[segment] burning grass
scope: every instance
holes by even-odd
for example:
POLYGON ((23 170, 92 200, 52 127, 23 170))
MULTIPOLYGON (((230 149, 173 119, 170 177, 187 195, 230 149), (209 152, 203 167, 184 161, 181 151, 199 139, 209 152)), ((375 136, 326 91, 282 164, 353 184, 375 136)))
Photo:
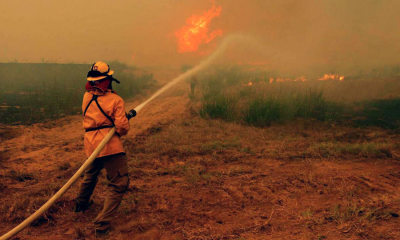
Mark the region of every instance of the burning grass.
MULTIPOLYGON (((85 64, 47 64, 49 63, 35 64, 4 63, 0 65, 0 73, 2 80, 2 87, 0 93, 0 122, 10 124, 20 123, 21 124, 29 124, 43 121, 47 119, 54 119, 73 114, 77 114, 81 112, 81 103, 86 81, 85 77, 90 66, 85 64)), ((154 84, 154 80, 151 74, 146 74, 139 76, 134 74, 135 68, 126 65, 118 62, 111 62, 110 65, 116 72, 115 77, 121 80, 121 87, 117 84, 113 85, 114 89, 124 98, 132 97, 140 93, 145 89, 149 88, 154 84)))

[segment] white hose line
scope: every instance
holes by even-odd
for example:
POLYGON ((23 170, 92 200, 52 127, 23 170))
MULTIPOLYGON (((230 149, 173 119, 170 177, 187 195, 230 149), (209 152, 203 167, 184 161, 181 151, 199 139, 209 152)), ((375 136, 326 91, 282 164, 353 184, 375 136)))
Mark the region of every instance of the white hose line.
POLYGON ((247 42, 254 41, 252 37, 236 34, 234 35, 230 35, 226 37, 218 48, 206 59, 191 69, 180 75, 171 81, 159 90, 154 94, 147 100, 134 109, 138 112, 149 102, 155 98, 180 81, 187 78, 192 76, 198 72, 206 68, 211 64, 217 60, 225 51, 230 44, 234 42, 247 42))
MULTIPOLYGON (((4 235, 0 237, 0 240, 6 240, 12 237, 21 231, 35 220, 51 207, 76 181, 84 171, 96 158, 115 133, 115 128, 112 128, 95 150, 90 156, 78 170, 64 186, 54 195, 40 208, 34 213, 20 224, 10 231, 4 235)), ((207 59, 191 69, 174 79, 159 90, 148 99, 134 109, 138 112, 146 105, 152 100, 180 81, 193 75, 209 66, 212 63, 223 53, 231 42, 234 41, 243 39, 243 37, 238 35, 231 35, 224 39, 224 40, 217 50, 210 55, 207 59)))

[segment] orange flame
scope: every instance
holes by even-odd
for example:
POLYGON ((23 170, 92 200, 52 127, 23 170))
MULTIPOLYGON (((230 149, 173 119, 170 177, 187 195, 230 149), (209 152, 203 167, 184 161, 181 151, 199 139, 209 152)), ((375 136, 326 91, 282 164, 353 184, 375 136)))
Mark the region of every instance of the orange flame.
POLYGON ((299 81, 303 82, 306 81, 306 77, 305 76, 301 76, 301 77, 296 78, 292 81, 299 81))
POLYGON ((345 77, 343 76, 332 74, 323 74, 325 75, 317 80, 323 81, 326 80, 338 80, 343 81, 345 77))
MULTIPOLYGON (((264 81, 271 84, 274 83, 295 82, 304 82, 308 81, 305 76, 299 76, 301 77, 293 78, 269 78, 269 80, 264 81)), ((325 75, 317 80, 323 81, 321 80, 338 80, 343 81, 345 77, 345 76, 340 75, 328 74, 323 74, 325 75)), ((261 84, 265 82, 261 81, 256 83, 254 83, 250 81, 242 86, 252 86, 256 84, 261 84)))
POLYGON ((179 53, 189 52, 193 52, 197 51, 200 44, 204 43, 208 43, 212 41, 216 37, 222 35, 222 30, 216 30, 209 33, 208 25, 214 17, 219 16, 222 10, 221 6, 217 7, 213 4, 212 8, 205 12, 201 16, 193 15, 186 20, 187 25, 183 27, 179 30, 175 32, 177 38, 178 50, 179 53))

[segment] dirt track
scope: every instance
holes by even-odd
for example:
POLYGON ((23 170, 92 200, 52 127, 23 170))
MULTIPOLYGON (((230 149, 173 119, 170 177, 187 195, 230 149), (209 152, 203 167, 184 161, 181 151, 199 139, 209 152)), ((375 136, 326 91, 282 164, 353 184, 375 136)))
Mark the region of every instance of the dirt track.
MULTIPOLYGON (((131 186, 122 203, 112 232, 100 239, 400 239, 399 215, 400 209, 400 170, 398 161, 392 156, 380 159, 332 159, 296 158, 291 143, 299 135, 286 127, 273 127, 269 129, 260 129, 216 121, 205 120, 197 116, 188 97, 188 83, 180 83, 177 89, 164 94, 145 107, 136 118, 131 121, 131 132, 124 138, 130 165, 131 186), (274 150, 276 157, 271 157, 274 150)), ((2 220, 1 235, 12 228, 39 206, 67 180, 85 159, 82 146, 83 133, 80 116, 72 116, 46 124, 15 128, 6 131, 15 137, 4 141, 0 148, 0 196, 2 220)), ((94 194, 95 205, 84 214, 73 212, 73 200, 78 189, 77 184, 41 220, 18 235, 22 239, 94 239, 91 222, 101 208, 106 181, 103 175, 94 194)), ((127 103, 126 109, 132 109, 138 102, 127 103)))

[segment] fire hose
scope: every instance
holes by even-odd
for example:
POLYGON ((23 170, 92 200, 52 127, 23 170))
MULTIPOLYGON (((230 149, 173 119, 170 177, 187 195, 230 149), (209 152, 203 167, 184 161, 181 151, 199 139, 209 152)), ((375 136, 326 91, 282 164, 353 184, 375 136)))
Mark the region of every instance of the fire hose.
MULTIPOLYGON (((54 195, 41 207, 34 213, 17 226, 11 230, 7 233, 0 237, 0 240, 6 240, 12 237, 21 231, 28 226, 39 217, 49 209, 58 199, 62 197, 65 193, 77 180, 83 173, 87 167, 93 162, 113 136, 116 130, 114 126, 100 143, 94 151, 89 157, 77 171, 61 189, 54 195)), ((243 40, 243 36, 237 35, 231 35, 224 40, 217 50, 212 53, 206 60, 200 63, 193 68, 182 74, 177 77, 160 89, 148 99, 144 102, 135 108, 133 112, 132 110, 127 114, 128 119, 135 116, 142 108, 155 98, 180 81, 189 77, 206 68, 218 58, 226 49, 232 41, 243 40)))
MULTIPOLYGON (((75 183, 85 170, 96 158, 113 136, 116 130, 114 126, 108 133, 89 157, 77 171, 61 189, 54 195, 41 207, 34 213, 13 229, 7 233, 0 237, 0 240, 4 240, 8 239, 12 237, 21 231, 28 226, 39 217, 49 209, 58 199, 62 197, 65 192, 75 183)), ((127 115, 128 119, 133 117, 149 102, 176 83, 181 80, 189 76, 189 74, 182 74, 177 78, 172 81, 163 87, 147 100, 134 109, 130 111, 127 115), (181 76, 186 75, 183 77, 181 76)))
MULTIPOLYGON (((33 214, 16 227, 0 238, 0 240, 6 239, 10 238, 22 230, 30 224, 50 208, 55 202, 57 200, 74 184, 84 171, 96 158, 113 136, 116 130, 114 126, 100 143, 98 146, 85 162, 63 187, 54 195, 40 208, 33 214)), ((132 108, 127 115, 128 120, 136 116, 137 111, 132 108)))

